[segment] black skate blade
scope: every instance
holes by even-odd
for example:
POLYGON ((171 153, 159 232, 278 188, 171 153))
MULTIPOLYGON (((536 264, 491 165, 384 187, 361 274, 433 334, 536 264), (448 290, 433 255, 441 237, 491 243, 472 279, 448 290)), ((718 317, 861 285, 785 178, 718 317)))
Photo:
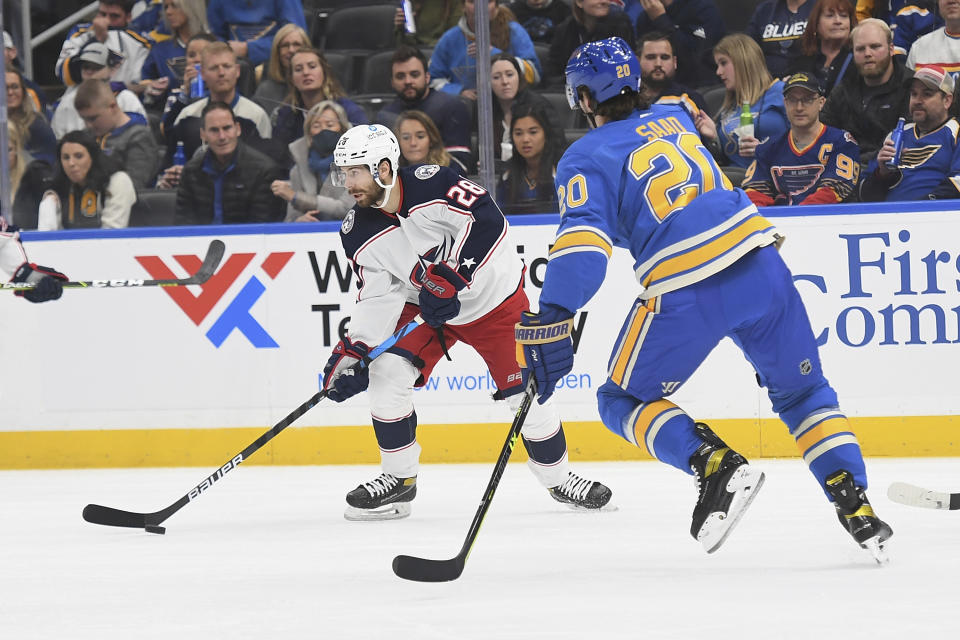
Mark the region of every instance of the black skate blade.
POLYGON ((447 560, 434 560, 403 555, 399 555, 394 558, 392 566, 394 573, 399 577, 407 580, 421 582, 445 582, 455 580, 462 574, 465 564, 465 558, 457 557, 447 560))

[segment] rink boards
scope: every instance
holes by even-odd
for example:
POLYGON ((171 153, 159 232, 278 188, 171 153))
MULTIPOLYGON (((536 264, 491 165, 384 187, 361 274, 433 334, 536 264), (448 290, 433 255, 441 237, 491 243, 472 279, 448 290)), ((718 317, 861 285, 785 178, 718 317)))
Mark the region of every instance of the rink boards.
MULTIPOLYGON (((31 233, 23 237, 32 261, 60 268, 73 279, 182 277, 197 266, 211 238, 222 238, 228 249, 218 272, 204 287, 67 291, 59 302, 33 306, 7 293, 0 301, 5 330, 0 345, 4 379, 0 392, 0 468, 219 465, 313 394, 329 352, 349 320, 357 285, 340 247, 336 223, 205 228, 31 233)), ((960 455, 960 397, 955 369, 960 356, 960 215, 940 203, 827 206, 789 209, 766 210, 787 238, 782 250, 808 308, 828 378, 836 388, 867 455, 923 456, 960 455)), ((577 365, 556 396, 567 428, 571 457, 598 461, 646 457, 600 425, 595 406, 595 389, 605 381, 608 354, 626 311, 639 291, 628 254, 616 251, 604 287, 576 319, 577 365)), ((424 461, 490 461, 500 448, 511 416, 504 405, 489 400, 494 386, 478 356, 459 344, 416 396, 424 461)), ((797 456, 796 446, 774 414, 748 363, 727 340, 671 399, 696 418, 708 421, 748 456, 797 456)), ((251 459, 252 463, 299 464, 376 462, 378 456, 364 396, 343 404, 323 402, 251 459)), ((556 215, 512 217, 511 238, 527 263, 526 290, 536 300, 557 221, 556 215)))

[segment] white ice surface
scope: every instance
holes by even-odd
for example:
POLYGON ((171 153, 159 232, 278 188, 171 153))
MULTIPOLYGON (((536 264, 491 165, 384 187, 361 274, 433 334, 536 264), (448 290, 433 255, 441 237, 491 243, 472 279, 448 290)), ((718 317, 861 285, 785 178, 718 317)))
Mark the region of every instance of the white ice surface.
POLYGON ((189 469, 0 472, 0 639, 15 640, 270 638, 508 639, 615 638, 674 639, 919 639, 960 637, 956 581, 960 573, 960 512, 920 510, 891 503, 884 495, 891 480, 909 481, 942 490, 960 490, 960 459, 868 460, 873 506, 894 528, 889 565, 880 569, 841 529, 832 510, 799 460, 755 462, 768 473, 766 485, 725 546, 709 557, 687 533, 695 492, 691 477, 658 463, 582 463, 576 469, 611 485, 618 512, 576 514, 551 501, 522 464, 509 466, 461 579, 451 583, 417 584, 395 578, 389 566, 397 553, 447 559, 458 552, 491 469, 490 465, 431 465, 422 467, 412 516, 404 521, 352 523, 342 518, 343 493, 378 473, 374 467, 241 467, 166 522, 167 535, 87 524, 79 514, 88 501, 143 512, 165 507, 202 479, 209 470, 189 469))

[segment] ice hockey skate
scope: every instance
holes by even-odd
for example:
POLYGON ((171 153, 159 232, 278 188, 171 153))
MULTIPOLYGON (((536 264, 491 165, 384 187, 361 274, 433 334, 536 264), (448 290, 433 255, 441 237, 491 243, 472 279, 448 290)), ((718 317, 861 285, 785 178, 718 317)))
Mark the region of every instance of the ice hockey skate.
POLYGON ((356 488, 345 495, 348 506, 344 513, 345 519, 353 521, 372 521, 401 519, 409 516, 411 512, 411 501, 416 497, 416 477, 400 478, 383 472, 379 477, 356 488))
POLYGON ((583 511, 616 510, 612 505, 608 505, 612 492, 608 487, 599 482, 585 479, 570 471, 566 480, 561 484, 548 490, 550 494, 556 501, 564 504, 574 510, 583 511))
POLYGON ((750 466, 744 457, 731 449, 703 423, 696 423, 697 434, 705 441, 691 457, 690 464, 697 481, 699 496, 692 515, 691 535, 702 544, 707 553, 713 553, 723 544, 755 497, 764 482, 764 474, 750 466))
POLYGON ((867 550, 878 564, 885 564, 888 560, 884 544, 893 535, 892 528, 876 516, 863 490, 855 485, 852 475, 847 470, 840 470, 827 477, 825 482, 826 490, 833 498, 838 518, 841 524, 861 547, 867 550))

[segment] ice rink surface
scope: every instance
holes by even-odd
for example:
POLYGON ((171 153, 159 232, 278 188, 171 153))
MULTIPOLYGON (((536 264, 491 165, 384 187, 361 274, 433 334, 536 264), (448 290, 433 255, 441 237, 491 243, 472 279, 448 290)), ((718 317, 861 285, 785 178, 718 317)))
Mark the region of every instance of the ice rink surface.
POLYGON ((443 559, 459 550, 493 465, 431 465, 422 467, 411 518, 391 522, 357 523, 343 520, 344 492, 379 473, 375 467, 240 467, 166 522, 167 535, 91 525, 80 518, 88 501, 142 512, 166 507, 213 470, 168 469, 0 472, 3 501, 0 531, 0 639, 21 640, 272 638, 502 639, 631 638, 658 639, 915 639, 960 637, 957 579, 960 574, 960 512, 920 510, 891 503, 886 497, 887 484, 899 479, 941 490, 960 490, 960 459, 870 459, 871 501, 896 532, 888 547, 891 563, 881 569, 842 531, 830 506, 800 460, 755 461, 767 474, 766 485, 725 546, 709 557, 689 535, 689 519, 696 496, 692 478, 659 463, 581 463, 574 468, 611 486, 618 512, 576 514, 553 502, 522 464, 510 464, 461 579, 451 583, 417 584, 396 578, 389 567, 396 553, 443 559))

